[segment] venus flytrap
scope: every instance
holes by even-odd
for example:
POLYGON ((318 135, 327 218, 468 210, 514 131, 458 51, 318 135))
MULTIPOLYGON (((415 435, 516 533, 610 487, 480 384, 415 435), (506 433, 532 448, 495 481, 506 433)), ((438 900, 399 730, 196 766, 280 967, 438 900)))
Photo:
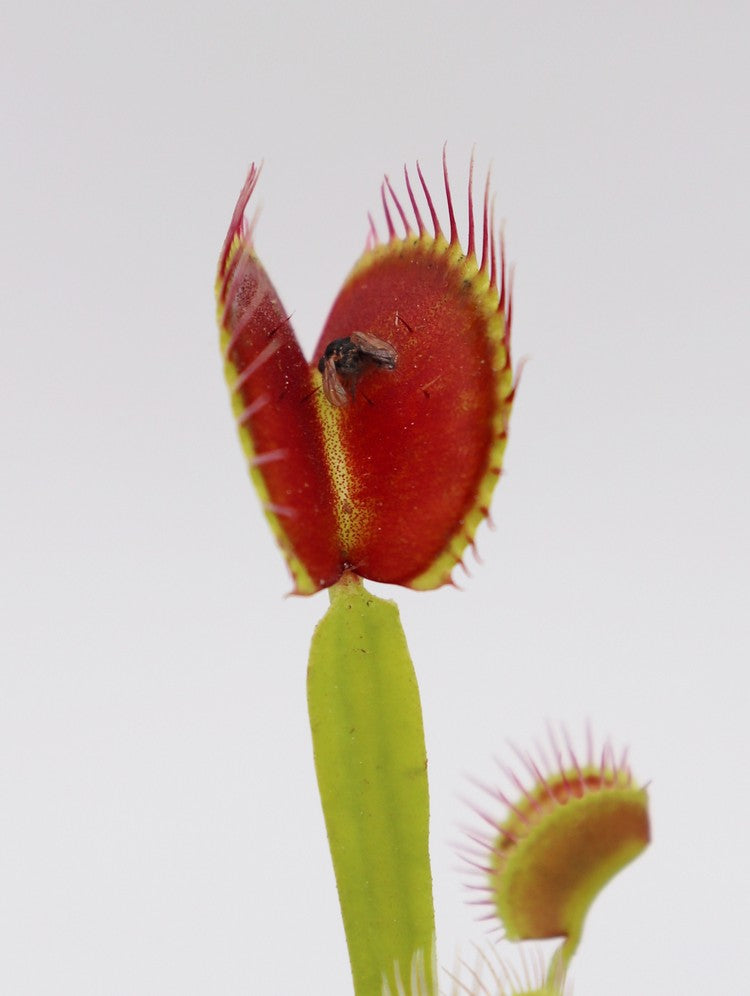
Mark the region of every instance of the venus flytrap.
MULTIPOLYGON (((233 410, 252 478, 299 595, 329 588, 331 606, 313 636, 308 673, 308 700, 316 769, 357 996, 437 993, 433 946, 434 919, 428 845, 427 765, 418 688, 396 607, 364 590, 362 578, 425 590, 448 584, 487 511, 501 468, 515 388, 510 353, 512 307, 501 239, 498 246, 487 179, 477 232, 469 170, 467 248, 460 244, 444 155, 443 173, 450 228, 445 235, 419 165, 422 209, 409 173, 404 171, 406 198, 400 200, 387 177, 380 189, 387 236, 381 243, 372 217, 366 247, 333 304, 311 362, 305 360, 283 306, 255 252, 245 212, 260 175, 253 165, 239 198, 222 248, 216 284, 217 316, 233 410)), ((581 931, 577 914, 604 873, 583 863, 578 893, 573 881, 564 897, 550 891, 547 920, 544 874, 533 875, 538 858, 581 856, 562 841, 572 824, 551 813, 553 844, 527 846, 526 859, 512 858, 493 842, 487 874, 509 937, 547 936, 554 927, 569 945, 535 993, 562 993, 564 971, 581 931)), ((530 823, 545 804, 531 789, 527 797, 530 823)), ((499 826, 500 841, 518 840, 518 831, 499 826)), ((600 812, 597 827, 612 828, 600 812)))
POLYGON ((565 753, 550 730, 553 764, 541 752, 538 761, 531 753, 517 752, 522 773, 503 768, 511 789, 483 787, 485 792, 507 811, 501 819, 476 806, 477 814, 491 830, 469 834, 475 849, 468 848, 464 856, 477 877, 480 901, 502 925, 506 939, 513 941, 564 938, 549 967, 546 986, 559 987, 581 939, 585 917, 594 899, 609 880, 642 852, 650 841, 647 790, 635 783, 625 754, 617 758, 610 743, 605 743, 597 758, 590 736, 586 760, 581 763, 566 736, 565 753))
POLYGON ((538 948, 533 949, 530 956, 522 950, 517 967, 502 957, 497 948, 487 949, 478 947, 472 961, 462 960, 455 973, 449 973, 451 985, 447 993, 451 996, 511 996, 569 996, 569 989, 565 987, 564 973, 560 965, 555 971, 548 971, 545 966, 544 956, 538 948))
POLYGON ((459 243, 450 187, 444 162, 445 187, 450 219, 449 238, 442 233, 433 201, 418 170, 432 224, 428 232, 408 173, 404 173, 412 220, 387 180, 381 191, 389 240, 379 243, 372 220, 368 246, 336 297, 310 364, 304 358, 286 312, 254 250, 244 213, 259 176, 253 166, 237 204, 221 255, 216 286, 218 316, 225 367, 240 437, 269 522, 288 562, 297 593, 308 594, 336 583, 347 571, 377 581, 430 590, 451 582, 451 574, 485 515, 501 469, 514 390, 510 356, 511 296, 506 284, 502 245, 499 256, 485 187, 480 255, 477 259, 472 192, 469 184, 469 238, 466 252, 459 243), (378 347, 354 347, 362 335, 388 347, 388 358, 372 356, 378 347))

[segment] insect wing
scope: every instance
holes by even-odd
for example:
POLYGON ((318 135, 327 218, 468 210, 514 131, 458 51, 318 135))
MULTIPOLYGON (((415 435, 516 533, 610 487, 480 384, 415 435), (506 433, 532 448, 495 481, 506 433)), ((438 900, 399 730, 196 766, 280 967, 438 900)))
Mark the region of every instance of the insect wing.
POLYGON ((348 402, 349 398, 346 390, 337 372, 335 364, 335 360, 332 358, 326 361, 323 367, 322 378, 322 382, 323 392, 327 400, 335 407, 344 407, 348 402))
POLYGON ((379 365, 391 370, 395 369, 397 361, 397 353, 392 345, 368 333, 360 332, 353 332, 350 337, 352 343, 359 349, 362 354, 379 365))

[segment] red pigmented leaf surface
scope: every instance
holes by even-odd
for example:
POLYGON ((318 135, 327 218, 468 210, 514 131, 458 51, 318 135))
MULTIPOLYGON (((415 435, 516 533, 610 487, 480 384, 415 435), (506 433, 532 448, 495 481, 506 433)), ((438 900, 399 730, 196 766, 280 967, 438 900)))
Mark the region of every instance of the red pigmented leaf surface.
POLYGON ((236 420, 254 480, 260 492, 266 514, 286 556, 298 590, 314 590, 334 583, 341 574, 331 481, 322 457, 322 431, 312 399, 316 388, 309 365, 304 358, 280 299, 254 252, 243 219, 244 209, 257 183, 258 171, 253 167, 238 203, 223 253, 217 285, 218 310, 227 373, 236 420))
POLYGON ((446 171, 445 183, 451 223, 449 240, 441 232, 432 198, 422 180, 434 231, 426 231, 407 173, 407 187, 417 231, 387 182, 382 191, 389 241, 380 244, 373 228, 367 249, 338 295, 310 364, 303 357, 283 307, 253 249, 251 234, 242 217, 259 175, 253 168, 238 202, 221 257, 217 282, 218 317, 234 409, 254 480, 300 594, 333 584, 346 569, 374 580, 430 589, 451 581, 451 573, 485 514, 501 465, 514 389, 510 359, 510 295, 505 292, 503 256, 499 266, 485 192, 481 260, 475 255, 471 184, 469 245, 465 253, 459 245, 446 171), (394 370, 364 359, 353 376, 330 369, 346 392, 346 403, 334 405, 323 390, 318 364, 328 344, 351 337, 356 331, 389 343, 398 358, 394 370), (397 211, 405 234, 397 234, 388 197, 397 211))

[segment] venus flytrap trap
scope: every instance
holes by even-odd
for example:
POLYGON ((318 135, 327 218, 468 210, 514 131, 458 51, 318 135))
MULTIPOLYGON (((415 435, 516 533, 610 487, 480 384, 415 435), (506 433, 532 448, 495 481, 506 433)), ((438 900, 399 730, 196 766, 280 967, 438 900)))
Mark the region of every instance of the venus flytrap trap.
MULTIPOLYGON (((406 197, 401 201, 387 177, 380 190, 387 238, 381 242, 372 217, 366 247, 333 304, 310 363, 303 356, 288 315, 255 252, 245 213, 260 174, 253 165, 235 208, 220 257, 216 286, 217 316, 233 410, 252 478, 299 595, 329 588, 331 606, 313 635, 308 671, 308 702, 317 775, 357 996, 437 994, 431 873, 429 862, 427 764, 418 687, 396 606, 365 591, 362 578, 426 590, 449 584, 488 509, 501 469, 515 387, 510 352, 512 306, 502 240, 498 242, 486 180, 479 233, 474 221, 473 162, 469 173, 467 245, 461 247, 444 155, 443 174, 449 224, 446 236, 419 165, 416 170, 423 208, 408 170, 404 171, 406 197)), ((561 819, 562 805, 548 806, 543 793, 564 797, 571 780, 564 775, 562 787, 544 781, 542 796, 530 789, 489 848, 488 885, 509 937, 546 936, 555 928, 568 944, 540 986, 516 992, 561 993, 565 968, 578 940, 586 899, 605 876, 601 867, 580 857, 600 830, 611 837, 620 811, 606 815, 590 806, 580 821, 561 819), (550 855, 570 859, 568 891, 550 889, 546 876, 550 855), (591 828, 582 845, 565 843, 583 825, 591 828)))
POLYGON ((506 286, 502 244, 498 255, 486 186, 482 215, 481 258, 477 260, 471 182, 469 186, 469 239, 466 253, 460 247, 445 160, 444 177, 450 220, 450 237, 443 235, 432 198, 417 167, 432 223, 432 233, 425 226, 408 172, 404 176, 415 227, 387 179, 381 190, 389 241, 380 243, 372 219, 367 247, 335 300, 310 364, 305 360, 280 300, 255 253, 244 213, 260 174, 253 166, 236 206, 222 252, 216 286, 218 319, 227 375, 240 437, 268 519, 290 567, 297 593, 308 594, 336 583, 348 570, 372 580, 429 590, 451 582, 451 574, 486 513, 500 473, 514 388, 510 356, 511 296, 506 286), (397 235, 394 214, 404 233, 397 235))
POLYGON ((517 967, 501 956, 496 948, 488 950, 478 947, 473 961, 462 960, 456 972, 449 974, 451 986, 448 992, 449 996, 529 996, 569 996, 569 989, 565 987, 564 976, 561 967, 556 968, 557 978, 554 972, 546 969, 543 955, 539 949, 534 949, 530 957, 525 951, 521 952, 517 967))
POLYGON ((610 743, 606 741, 597 758, 589 735, 586 761, 580 762, 566 734, 564 752, 550 729, 551 762, 539 747, 539 761, 530 753, 516 751, 522 774, 502 766, 510 790, 481 786, 486 794, 506 811, 501 819, 476 806, 476 813, 491 830, 468 834, 474 848, 467 848, 464 857, 478 879, 479 903, 488 909, 488 918, 497 918, 508 941, 564 939, 550 965, 545 985, 557 992, 580 941, 587 912, 596 896, 615 874, 637 857, 650 842, 647 790, 635 783, 624 753, 618 760, 610 743))

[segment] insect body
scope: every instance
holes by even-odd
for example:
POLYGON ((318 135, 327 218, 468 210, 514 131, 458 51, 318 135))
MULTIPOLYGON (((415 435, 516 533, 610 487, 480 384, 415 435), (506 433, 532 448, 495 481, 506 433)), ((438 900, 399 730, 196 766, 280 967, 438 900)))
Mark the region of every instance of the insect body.
POLYGON ((318 367, 323 379, 323 392, 329 403, 335 407, 343 407, 353 398, 357 382, 368 365, 374 365, 389 370, 395 369, 397 361, 397 351, 388 343, 368 333, 354 331, 350 336, 333 340, 327 346, 318 363, 318 367))

